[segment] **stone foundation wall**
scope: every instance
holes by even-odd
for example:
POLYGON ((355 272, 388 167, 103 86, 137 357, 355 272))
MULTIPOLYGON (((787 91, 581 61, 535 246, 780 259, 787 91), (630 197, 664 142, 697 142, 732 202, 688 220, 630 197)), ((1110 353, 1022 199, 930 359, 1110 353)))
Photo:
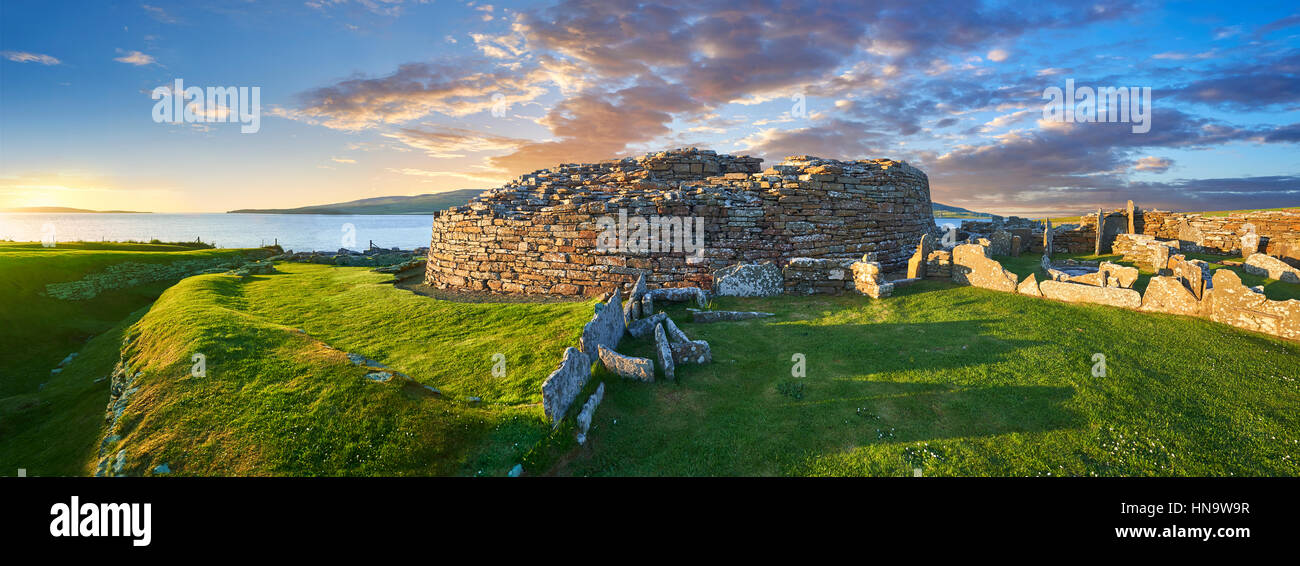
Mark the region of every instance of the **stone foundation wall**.
MULTIPOLYGON (((835 161, 805 156, 794 157, 763 171, 760 159, 687 149, 594 164, 566 165, 533 173, 435 216, 425 282, 435 287, 511 293, 575 295, 598 295, 646 274, 652 287, 693 286, 711 289, 712 271, 740 262, 772 261, 783 268, 794 258, 856 259, 872 251, 886 270, 904 270, 913 243, 934 227, 927 175, 905 163, 888 160, 835 161), (618 220, 623 212, 630 223, 637 218, 674 217, 703 220, 703 252, 690 257, 681 250, 639 252, 601 247, 602 217, 618 220)), ((619 246, 633 241, 631 223, 627 237, 618 240, 619 246)))

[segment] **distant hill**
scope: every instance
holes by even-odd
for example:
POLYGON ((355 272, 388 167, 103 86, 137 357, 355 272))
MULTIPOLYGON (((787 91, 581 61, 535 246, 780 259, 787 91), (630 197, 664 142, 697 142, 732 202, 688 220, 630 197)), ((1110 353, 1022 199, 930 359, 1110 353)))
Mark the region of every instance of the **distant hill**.
POLYGON ((110 210, 104 211, 63 207, 18 207, 12 208, 0 209, 0 212, 13 213, 148 213, 144 212, 119 210, 110 210))
POLYGON ((483 193, 482 189, 463 189, 439 193, 410 196, 393 196, 368 198, 340 203, 316 205, 285 209, 243 209, 227 211, 231 213, 294 214, 394 215, 417 214, 429 214, 455 206, 464 205, 473 197, 483 193))
POLYGON ((935 202, 932 206, 936 217, 965 218, 979 217, 980 218, 993 216, 988 213, 977 212, 962 208, 942 204, 935 202))

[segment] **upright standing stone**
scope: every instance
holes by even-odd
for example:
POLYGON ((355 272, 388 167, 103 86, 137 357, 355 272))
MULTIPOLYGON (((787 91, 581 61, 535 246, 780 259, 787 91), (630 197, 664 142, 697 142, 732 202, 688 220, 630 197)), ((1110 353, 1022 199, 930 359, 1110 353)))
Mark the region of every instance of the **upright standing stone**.
MULTIPOLYGON (((542 386, 544 414, 553 423, 558 423, 565 415, 570 406, 581 391, 590 377, 591 361, 580 349, 569 347, 565 351, 560 367, 547 378, 542 386)), ((604 349, 603 345, 598 347, 604 349)))
POLYGON ((577 433, 576 437, 579 444, 585 444, 587 437, 594 415, 594 411, 603 399, 605 386, 603 382, 598 385, 597 390, 589 398, 583 406, 577 418, 577 433))
POLYGON ((1252 255, 1258 252, 1260 238, 1253 223, 1244 223, 1242 229, 1246 232, 1240 237, 1242 256, 1244 258, 1248 258, 1252 255))
POLYGON ((1043 253, 1045 257, 1050 258, 1053 251, 1053 232, 1050 219, 1044 219, 1043 242, 1043 246, 1044 250, 1043 253))
POLYGON ((620 297, 620 291, 616 288, 605 302, 597 305, 592 319, 584 326, 579 343, 579 348, 592 360, 596 359, 598 345, 604 345, 610 348, 616 348, 625 331, 625 320, 620 297))
POLYGON ((657 357, 665 378, 671 381, 675 380, 675 370, 673 357, 669 342, 662 324, 656 324, 654 331, 657 357))
POLYGON ((851 267, 854 277, 855 289, 862 293, 875 298, 889 297, 893 290, 893 284, 884 280, 881 271, 881 266, 878 262, 860 261, 852 264, 851 267))
POLYGON ((1136 234, 1135 223, 1135 208, 1132 200, 1128 200, 1126 206, 1126 213, 1128 225, 1127 228, 1127 233, 1132 234, 1136 234))
POLYGON ((953 248, 953 279, 956 283, 1012 293, 1016 292, 1018 281, 1018 275, 1004 269, 998 261, 988 258, 984 247, 977 244, 965 244, 953 248))
POLYGON ((923 234, 921 238, 916 251, 909 260, 908 265, 907 278, 921 278, 925 277, 927 260, 930 254, 933 250, 933 243, 928 234, 923 234))
POLYGON ((1099 207, 1097 215, 1096 236, 1094 250, 1094 255, 1100 255, 1101 253, 1104 229, 1105 219, 1104 211, 1099 207))

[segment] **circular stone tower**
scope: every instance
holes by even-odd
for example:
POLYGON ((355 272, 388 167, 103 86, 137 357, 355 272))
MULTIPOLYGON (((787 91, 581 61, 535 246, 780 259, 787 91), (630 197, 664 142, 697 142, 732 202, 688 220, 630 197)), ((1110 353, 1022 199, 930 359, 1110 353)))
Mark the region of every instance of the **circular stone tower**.
POLYGON ((425 282, 437 288, 531 294, 598 295, 646 274, 652 287, 693 286, 711 289, 713 271, 733 264, 767 261, 783 266, 793 258, 854 259, 872 251, 886 272, 903 269, 921 235, 932 231, 934 222, 927 175, 906 163, 886 159, 842 161, 795 155, 764 171, 760 159, 689 148, 593 164, 566 164, 528 174, 500 188, 487 190, 466 205, 442 211, 435 216, 425 282))

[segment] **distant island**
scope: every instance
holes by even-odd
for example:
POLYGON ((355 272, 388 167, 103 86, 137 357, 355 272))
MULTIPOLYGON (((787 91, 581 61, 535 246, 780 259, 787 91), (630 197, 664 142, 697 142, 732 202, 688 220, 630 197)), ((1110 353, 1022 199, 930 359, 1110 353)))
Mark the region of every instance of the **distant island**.
POLYGON ((472 198, 482 193, 481 189, 464 189, 440 193, 409 196, 392 196, 368 198, 340 203, 316 205, 285 209, 243 209, 228 211, 228 213, 282 214, 324 214, 347 215, 418 215, 431 214, 455 206, 465 205, 472 198))
POLYGON ((934 212, 934 216, 938 218, 988 218, 993 215, 987 213, 971 211, 967 209, 945 205, 936 202, 932 204, 934 212))
POLYGON ((105 214, 112 213, 121 214, 125 213, 136 214, 147 214, 150 212, 137 211, 115 210, 94 210, 64 207, 18 207, 1 209, 0 212, 9 213, 94 213, 105 214))

